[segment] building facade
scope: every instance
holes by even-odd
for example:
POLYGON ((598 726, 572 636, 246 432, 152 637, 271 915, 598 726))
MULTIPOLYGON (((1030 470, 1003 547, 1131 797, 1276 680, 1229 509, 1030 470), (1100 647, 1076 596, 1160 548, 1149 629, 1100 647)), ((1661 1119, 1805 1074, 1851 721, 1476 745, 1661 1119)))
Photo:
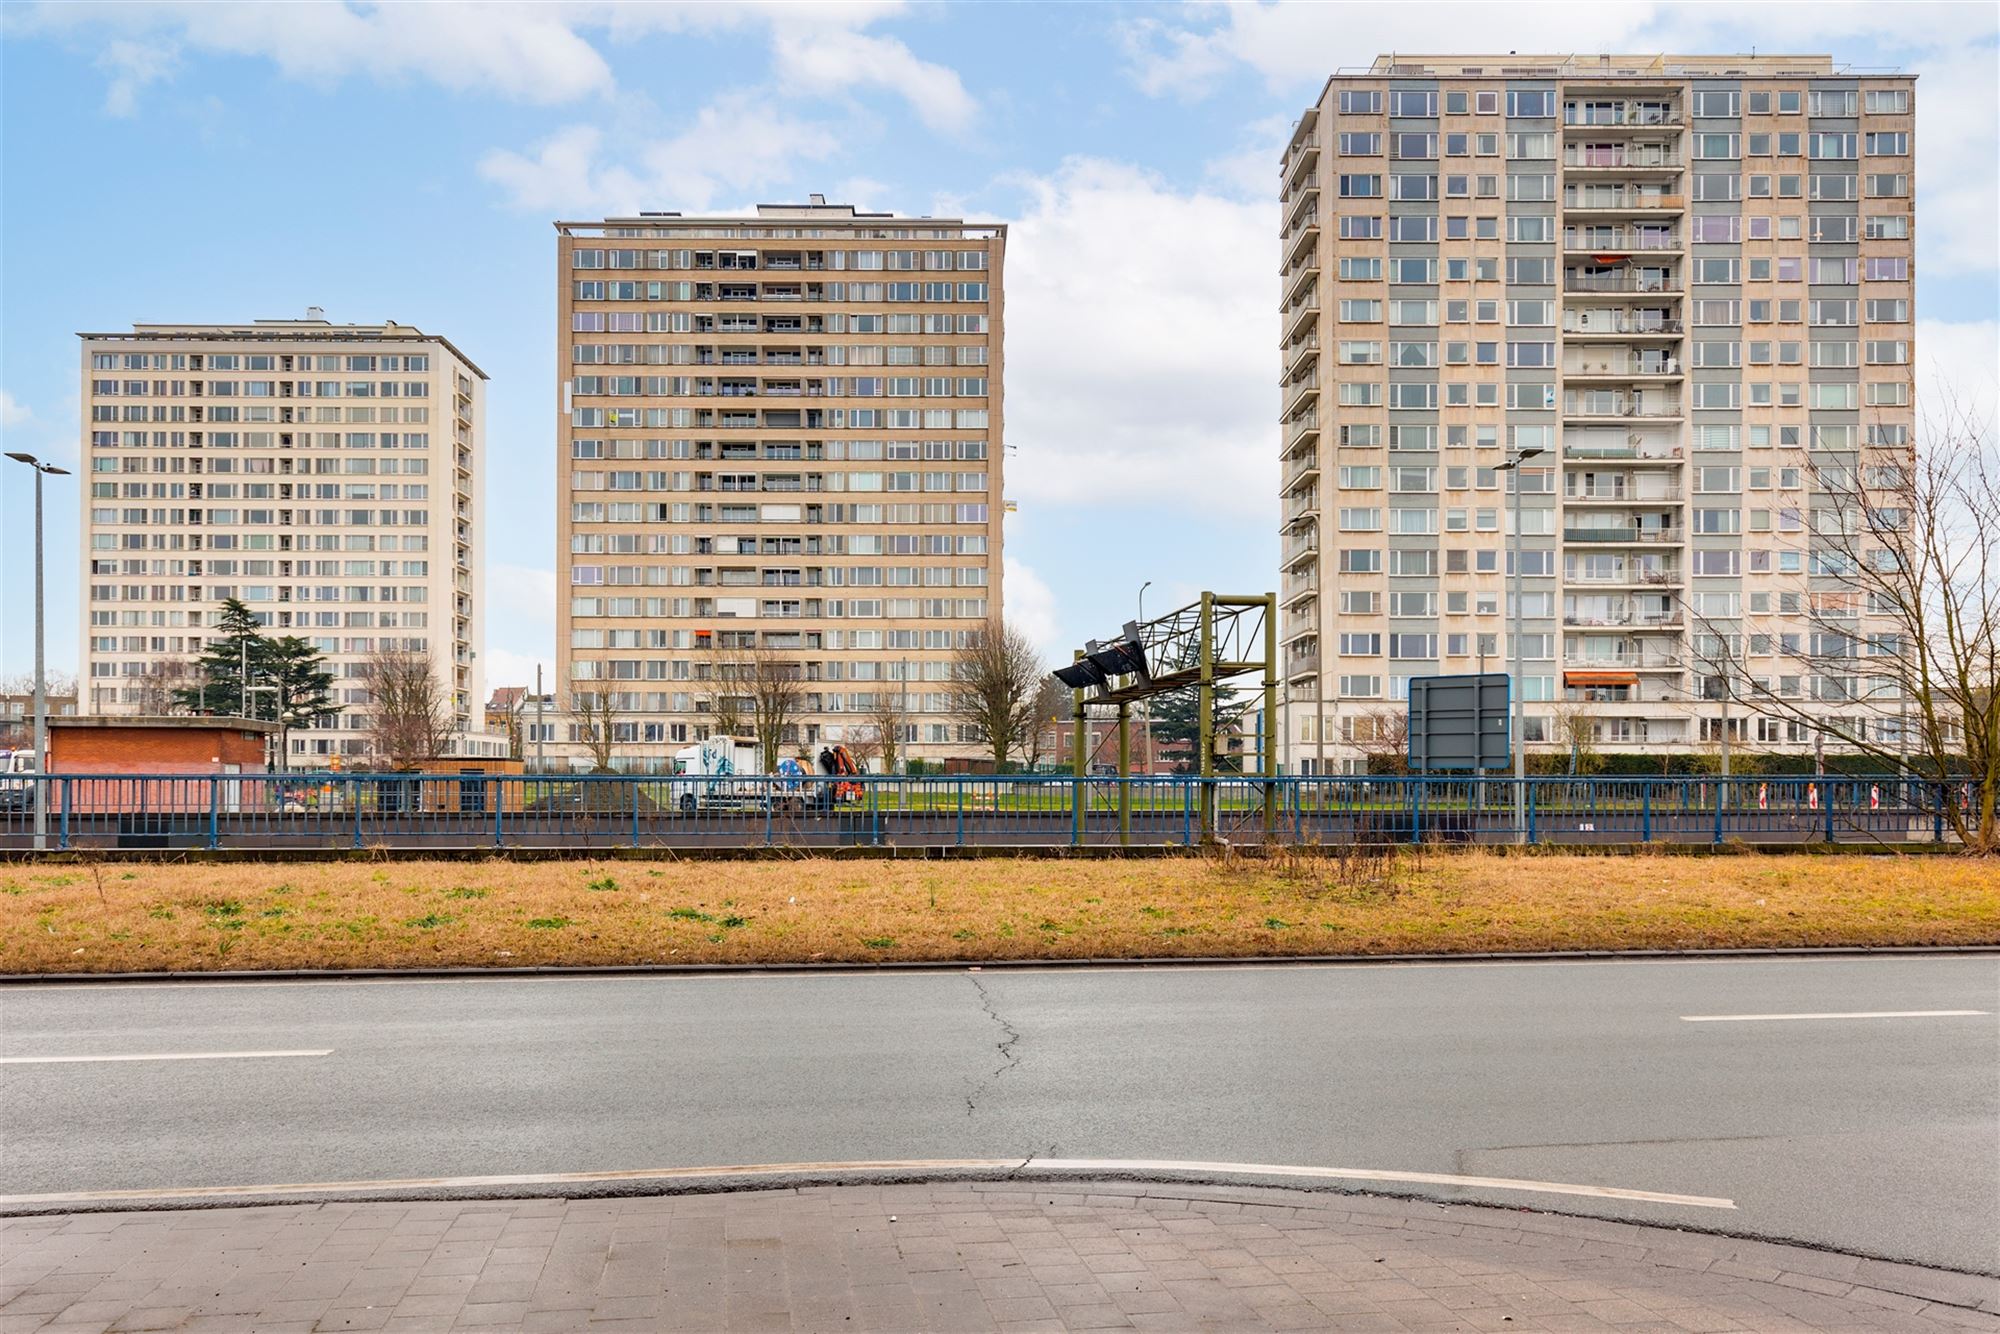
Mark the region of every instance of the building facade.
POLYGON ((1864 606, 1845 604, 1826 526, 1851 521, 1848 480, 1892 479, 1912 449, 1914 79, 1849 71, 1825 57, 1523 56, 1382 57, 1367 71, 1335 75, 1295 128, 1282 163, 1282 482, 1285 732, 1293 772, 1351 772, 1391 710, 1401 712, 1410 676, 1513 670, 1509 461, 1520 457, 1522 674, 1528 742, 1567 747, 1577 731, 1599 750, 1688 751, 1732 741, 1763 750, 1810 749, 1812 728, 1724 703, 1748 679, 1803 707, 1848 708, 1866 663, 1850 674, 1823 671, 1829 616, 1851 619, 1853 652, 1890 651, 1864 606))
POLYGON ((1001 611, 1004 227, 861 212, 814 197, 807 205, 761 206, 753 217, 689 217, 666 213, 558 226, 558 687, 572 744, 579 712, 610 721, 614 768, 663 769, 676 750, 717 730, 749 732, 755 708, 747 676, 779 661, 802 682, 786 748, 859 741, 881 724, 885 691, 893 694, 909 757, 979 752, 947 712, 952 653, 1001 611))
POLYGON ((371 750, 366 663, 378 650, 428 652, 468 750, 481 749, 481 499, 485 374, 447 340, 404 325, 334 325, 314 311, 305 320, 261 320, 235 325, 140 324, 127 333, 81 333, 83 408, 81 705, 91 715, 162 713, 186 666, 200 654, 225 598, 246 602, 268 635, 305 638, 328 657, 342 711, 291 733, 287 763, 297 768, 362 761, 371 750))

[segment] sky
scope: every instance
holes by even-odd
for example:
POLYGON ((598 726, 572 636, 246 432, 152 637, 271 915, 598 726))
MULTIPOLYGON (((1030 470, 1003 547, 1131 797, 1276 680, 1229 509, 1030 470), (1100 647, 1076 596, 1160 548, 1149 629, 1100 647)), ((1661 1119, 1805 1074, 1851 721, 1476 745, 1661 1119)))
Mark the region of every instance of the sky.
MULTIPOLYGON (((297 0, 280 4, 8 4, 0 15, 0 433, 7 447, 74 467, 79 453, 78 331, 117 331, 134 323, 296 318, 316 304, 336 323, 393 320, 450 338, 487 372, 485 674, 489 687, 525 682, 554 661, 554 221, 650 209, 738 211, 817 193, 861 208, 1008 223, 1006 612, 1053 658, 1138 614, 1162 612, 1207 588, 1238 594, 1278 584, 1278 157, 1292 125, 1331 73, 1391 52, 1826 52, 1843 64, 1917 73, 1918 390, 1949 384, 1991 420, 2000 350, 2000 4, 898 4, 392 4, 297 0)), ((0 460, 0 677, 32 667, 32 482, 27 468, 0 460)), ((48 654, 51 670, 74 671, 78 652, 78 482, 47 482, 48 654)))

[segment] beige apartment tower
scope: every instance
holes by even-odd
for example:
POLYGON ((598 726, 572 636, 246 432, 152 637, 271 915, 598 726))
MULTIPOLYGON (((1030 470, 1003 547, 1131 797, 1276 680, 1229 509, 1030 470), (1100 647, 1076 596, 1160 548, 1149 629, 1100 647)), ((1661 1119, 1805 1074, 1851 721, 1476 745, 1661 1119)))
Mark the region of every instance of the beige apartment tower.
POLYGON ((1580 731, 1599 752, 1687 753, 1731 743, 1762 751, 1810 751, 1816 728, 1744 708, 1746 679, 1806 712, 1850 710, 1867 653, 1899 650, 1844 587, 1822 534, 1845 517, 1828 479, 1894 477, 1912 449, 1914 80, 1846 69, 1818 56, 1383 56, 1369 70, 1335 75, 1295 128, 1282 163, 1282 483, 1285 733, 1293 773, 1362 770, 1413 676, 1514 670, 1509 462, 1519 458, 1521 679, 1529 747, 1566 748, 1580 731), (1856 655, 1854 674, 1824 670, 1837 638, 1856 655), (1849 618, 1852 634, 1827 634, 1829 616, 1849 618))
MULTIPOLYGON (((877 755, 885 711, 901 733, 901 757, 933 759, 980 752, 949 713, 946 694, 954 652, 1001 610, 1004 227, 861 212, 814 197, 809 204, 759 206, 754 216, 701 217, 664 213, 558 225, 558 701, 601 720, 608 702, 615 768, 654 772, 670 769, 675 751, 726 727, 749 734, 756 708, 744 674, 779 664, 802 683, 783 749, 797 756, 840 742, 877 755)), ((574 717, 549 737, 568 764, 590 763, 574 717)))
POLYGON ((204 645, 224 598, 245 601, 271 635, 306 638, 329 658, 342 711, 291 735, 287 763, 300 769, 363 763, 372 753, 365 664, 379 650, 429 653, 469 754, 493 750, 481 736, 481 499, 485 374, 447 340, 405 325, 333 325, 314 311, 304 320, 259 320, 244 324, 138 324, 128 333, 81 333, 83 408, 81 713, 153 713, 204 645))

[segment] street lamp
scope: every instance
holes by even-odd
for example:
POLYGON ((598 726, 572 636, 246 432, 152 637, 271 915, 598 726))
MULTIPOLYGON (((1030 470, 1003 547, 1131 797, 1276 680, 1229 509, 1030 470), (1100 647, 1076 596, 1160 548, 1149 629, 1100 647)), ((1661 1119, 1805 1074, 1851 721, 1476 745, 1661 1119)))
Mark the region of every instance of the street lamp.
POLYGON ((35 473, 34 495, 35 593, 34 629, 34 759, 35 849, 46 849, 48 786, 42 779, 48 751, 44 627, 44 544, 42 495, 44 475, 69 475, 69 470, 38 460, 34 455, 9 451, 6 457, 31 467, 35 473))
POLYGON ((1511 698, 1515 779, 1514 798, 1515 843, 1526 843, 1525 790, 1522 616, 1523 610, 1523 572, 1521 556, 1521 489, 1518 469, 1522 463, 1545 452, 1540 446, 1515 451, 1495 471, 1514 472, 1512 491, 1511 558, 1513 581, 1513 661, 1511 698))

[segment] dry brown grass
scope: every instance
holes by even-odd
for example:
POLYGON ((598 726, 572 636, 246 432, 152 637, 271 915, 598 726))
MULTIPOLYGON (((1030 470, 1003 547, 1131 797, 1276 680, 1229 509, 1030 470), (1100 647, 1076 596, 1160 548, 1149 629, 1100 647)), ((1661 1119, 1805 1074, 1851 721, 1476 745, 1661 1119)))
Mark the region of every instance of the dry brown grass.
POLYGON ((0 870, 0 973, 174 970, 1212 956, 1780 946, 2000 944, 2000 877, 1990 862, 1945 857, 1582 855, 1397 852, 1384 855, 1289 855, 1274 859, 708 862, 399 862, 316 864, 18 866, 0 870))

